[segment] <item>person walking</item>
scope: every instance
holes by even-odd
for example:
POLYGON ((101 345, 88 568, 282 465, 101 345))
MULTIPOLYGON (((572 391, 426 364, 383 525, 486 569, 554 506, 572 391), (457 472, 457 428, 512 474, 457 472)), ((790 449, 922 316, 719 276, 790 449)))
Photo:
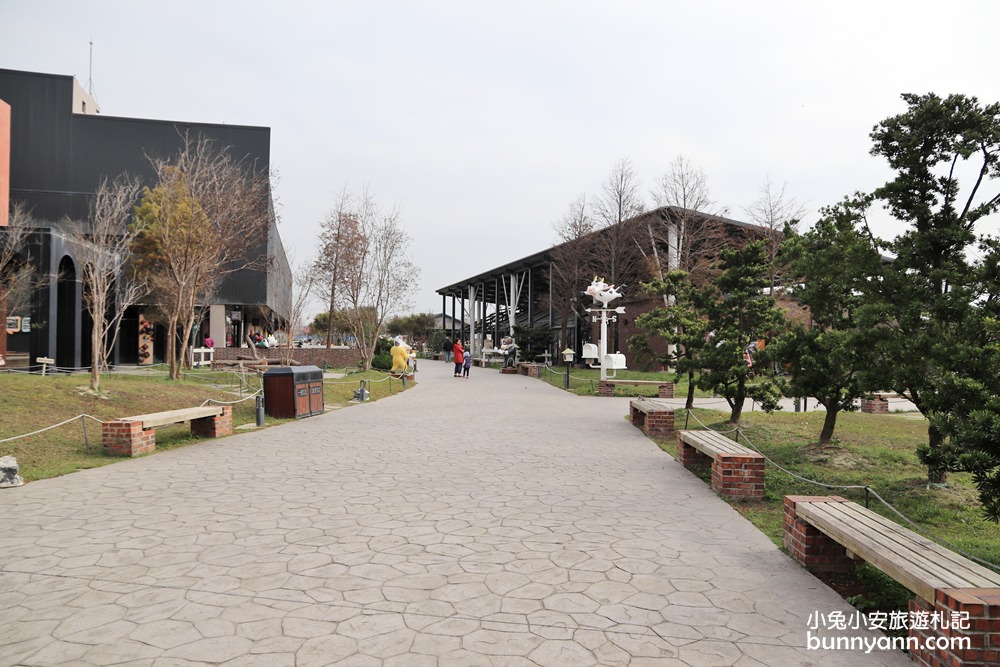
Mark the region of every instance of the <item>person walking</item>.
POLYGON ((462 369, 464 362, 464 353, 461 340, 457 340, 454 344, 453 348, 454 368, 454 377, 461 377, 462 369))
POLYGON ((443 351, 445 355, 446 362, 451 362, 452 358, 454 344, 450 339, 446 337, 444 341, 443 347, 443 351))

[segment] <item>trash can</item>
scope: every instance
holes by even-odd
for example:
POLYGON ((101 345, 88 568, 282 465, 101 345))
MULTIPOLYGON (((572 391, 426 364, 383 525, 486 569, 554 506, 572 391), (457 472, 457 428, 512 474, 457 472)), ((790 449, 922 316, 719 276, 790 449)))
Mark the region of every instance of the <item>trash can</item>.
POLYGON ((292 366, 290 367, 277 367, 267 370, 263 376, 263 389, 266 415, 275 418, 302 418, 324 413, 323 377, 321 369, 315 366, 292 366))

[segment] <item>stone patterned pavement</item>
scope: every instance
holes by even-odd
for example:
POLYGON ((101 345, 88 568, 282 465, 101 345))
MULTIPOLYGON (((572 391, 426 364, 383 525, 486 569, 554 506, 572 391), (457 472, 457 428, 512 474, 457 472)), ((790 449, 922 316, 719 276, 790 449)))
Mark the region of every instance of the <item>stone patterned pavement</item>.
POLYGON ((421 361, 418 386, 403 395, 299 421, 0 492, 0 665, 307 667, 326 665, 385 666, 670 666, 911 665, 900 652, 814 651, 806 647, 807 622, 812 612, 852 611, 846 602, 801 569, 694 477, 626 422, 627 399, 573 397, 536 380, 474 368, 470 380, 454 379, 445 363, 421 361))

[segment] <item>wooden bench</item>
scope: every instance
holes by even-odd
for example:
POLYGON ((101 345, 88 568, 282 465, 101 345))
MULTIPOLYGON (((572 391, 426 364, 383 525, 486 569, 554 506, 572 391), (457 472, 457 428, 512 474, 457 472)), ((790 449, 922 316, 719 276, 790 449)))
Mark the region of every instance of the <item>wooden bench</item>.
POLYGON ((545 364, 542 364, 530 362, 518 362, 517 366, 519 374, 535 378, 541 378, 541 369, 546 368, 545 364))
POLYGON ((722 434, 708 430, 683 430, 677 432, 678 444, 677 450, 679 462, 686 467, 711 465, 712 488, 721 495, 732 498, 753 499, 758 500, 764 497, 764 456, 739 444, 722 434))
POLYGON ((674 398, 674 384, 671 382, 666 382, 655 380, 636 380, 608 379, 599 381, 598 392, 598 396, 614 396, 614 389, 616 385, 638 386, 653 385, 658 387, 658 398, 674 398))
POLYGON ((161 427, 190 421, 193 434, 205 437, 224 437, 232 434, 232 406, 205 406, 179 409, 121 418, 102 423, 102 440, 104 449, 108 454, 120 456, 134 456, 155 451, 155 429, 161 427))
POLYGON ((917 595, 910 603, 910 617, 935 618, 938 613, 947 621, 957 612, 968 620, 967 628, 915 627, 909 624, 910 656, 917 663, 928 666, 1000 664, 1000 575, 870 510, 839 496, 785 496, 783 544, 791 556, 813 572, 848 572, 862 562, 868 562, 917 595), (944 635, 969 637, 968 648, 953 645, 930 647, 927 641, 944 635))
POLYGON ((674 410, 672 406, 664 401, 654 399, 638 398, 630 400, 630 422, 649 436, 673 438, 675 434, 674 410))

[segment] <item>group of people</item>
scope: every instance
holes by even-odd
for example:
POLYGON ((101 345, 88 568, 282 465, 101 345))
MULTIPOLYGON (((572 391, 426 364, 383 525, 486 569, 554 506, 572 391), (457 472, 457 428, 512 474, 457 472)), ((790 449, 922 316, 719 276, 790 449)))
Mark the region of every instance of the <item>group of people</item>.
POLYGON ((447 360, 454 360, 454 377, 468 378, 472 360, 471 347, 460 340, 452 341, 446 337, 443 349, 447 360))
POLYGON ((256 347, 265 349, 268 348, 274 348, 278 347, 278 342, 272 333, 265 337, 258 331, 256 331, 250 334, 250 337, 256 347))

